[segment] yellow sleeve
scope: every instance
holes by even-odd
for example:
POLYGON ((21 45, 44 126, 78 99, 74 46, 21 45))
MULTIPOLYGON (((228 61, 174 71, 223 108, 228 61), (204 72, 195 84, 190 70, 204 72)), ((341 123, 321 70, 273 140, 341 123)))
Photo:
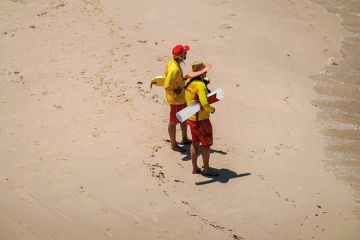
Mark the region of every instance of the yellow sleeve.
POLYGON ((215 111, 215 108, 211 106, 208 102, 207 97, 207 92, 205 84, 201 82, 202 83, 198 83, 198 94, 199 100, 201 105, 204 109, 205 110, 212 113, 213 112, 215 111))
POLYGON ((176 69, 170 67, 167 72, 166 77, 165 75, 164 88, 166 91, 167 92, 171 94, 174 94, 174 90, 172 82, 176 76, 177 72, 176 69))
POLYGON ((170 69, 168 73, 167 71, 166 77, 165 75, 164 86, 165 90, 169 90, 170 86, 171 88, 171 83, 174 78, 175 74, 175 71, 170 69))

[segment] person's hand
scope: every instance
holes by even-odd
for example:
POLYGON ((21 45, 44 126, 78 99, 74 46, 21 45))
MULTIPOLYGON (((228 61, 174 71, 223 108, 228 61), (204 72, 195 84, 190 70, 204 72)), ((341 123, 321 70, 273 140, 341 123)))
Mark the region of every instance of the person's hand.
POLYGON ((182 92, 182 88, 176 88, 178 89, 174 89, 175 94, 178 95, 182 92))

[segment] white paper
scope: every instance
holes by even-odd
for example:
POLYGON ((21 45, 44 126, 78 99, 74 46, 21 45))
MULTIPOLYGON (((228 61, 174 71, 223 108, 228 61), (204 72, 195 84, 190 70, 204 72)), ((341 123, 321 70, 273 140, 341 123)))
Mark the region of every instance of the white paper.
POLYGON ((200 104, 198 103, 196 103, 192 105, 187 107, 180 111, 176 113, 176 115, 177 119, 181 122, 183 122, 200 110, 200 104))
MULTIPOLYGON (((189 106, 178 112, 176 114, 177 119, 181 122, 183 122, 189 118, 191 116, 197 113, 200 109, 200 104, 198 103, 194 103, 193 105, 189 106)), ((224 98, 224 94, 223 89, 220 88, 208 94, 207 97, 209 97, 215 94, 217 95, 216 98, 220 100, 224 98)))
POLYGON ((213 91, 206 96, 209 97, 216 94, 217 96, 215 97, 219 100, 223 99, 224 97, 224 92, 222 88, 218 88, 220 89, 215 89, 217 90, 213 91))

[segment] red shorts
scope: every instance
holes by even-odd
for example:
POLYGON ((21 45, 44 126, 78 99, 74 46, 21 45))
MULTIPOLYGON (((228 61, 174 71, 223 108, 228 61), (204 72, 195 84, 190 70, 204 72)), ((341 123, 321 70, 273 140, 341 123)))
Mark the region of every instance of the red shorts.
POLYGON ((179 123, 178 119, 176 117, 176 113, 180 111, 185 108, 186 108, 186 104, 184 103, 185 104, 176 105, 170 104, 170 117, 169 121, 173 123, 179 123))
POLYGON ((192 142, 196 144, 200 142, 203 147, 210 147, 213 143, 213 136, 212 125, 209 119, 204 119, 206 120, 202 120, 198 121, 198 128, 197 125, 197 121, 187 120, 187 123, 190 127, 192 138, 192 142))

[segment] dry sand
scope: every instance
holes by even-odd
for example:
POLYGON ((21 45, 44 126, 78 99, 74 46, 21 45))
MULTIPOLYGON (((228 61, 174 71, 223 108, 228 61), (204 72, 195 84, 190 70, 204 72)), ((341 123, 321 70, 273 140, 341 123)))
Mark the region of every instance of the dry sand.
POLYGON ((337 17, 324 11, 317 5, 303 1, 256 0, 236 1, 146 1, 112 0, 54 1, 0 0, 0 239, 259 239, 360 239, 360 220, 354 213, 355 203, 351 188, 323 168, 324 142, 317 128, 315 107, 311 103, 317 97, 310 75, 317 74, 330 57, 340 58, 339 37, 348 34, 341 26, 337 17), (192 61, 201 60, 212 63, 214 67, 209 74, 212 89, 223 87, 226 98, 215 106, 217 110, 212 117, 215 138, 211 158, 211 165, 220 171, 221 177, 212 180, 199 175, 192 175, 189 156, 170 151, 167 132, 168 107, 164 100, 164 91, 160 88, 149 89, 149 81, 154 76, 163 74, 172 47, 178 43, 189 44, 191 48, 183 71, 188 72, 192 61))

